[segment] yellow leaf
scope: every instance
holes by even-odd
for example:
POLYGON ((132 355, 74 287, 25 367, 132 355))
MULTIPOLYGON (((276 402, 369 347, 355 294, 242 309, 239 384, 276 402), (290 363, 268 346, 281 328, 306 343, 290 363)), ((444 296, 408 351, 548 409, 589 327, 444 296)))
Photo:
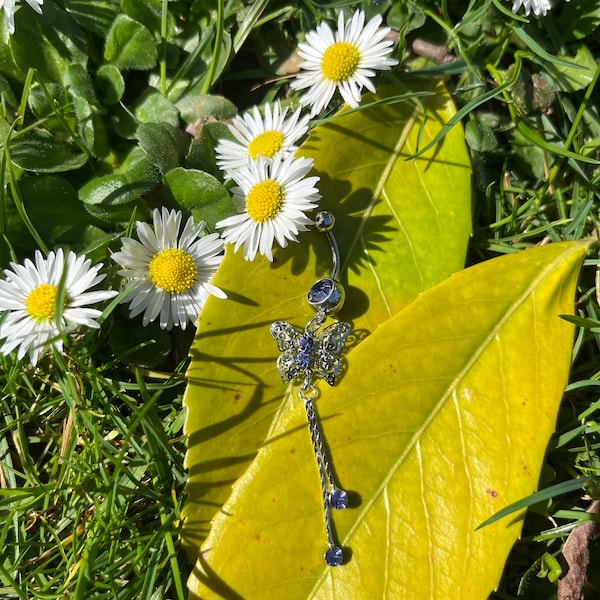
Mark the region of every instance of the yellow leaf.
MULTIPOLYGON (((407 159, 417 150, 417 140, 428 144, 455 112, 446 90, 439 83, 429 82, 411 87, 433 94, 421 99, 422 109, 411 102, 375 106, 360 112, 346 112, 313 130, 300 152, 313 158, 323 200, 319 207, 332 211, 336 218, 335 234, 342 258, 342 276, 348 299, 339 317, 352 323, 357 338, 361 340, 423 291, 463 267, 471 227, 470 168, 461 127, 454 128, 435 149, 413 161, 407 159)), ((194 560, 212 518, 229 495, 231 485, 243 473, 262 444, 286 390, 275 367, 277 349, 268 329, 273 321, 283 319, 303 327, 314 313, 305 300, 308 289, 317 278, 328 274, 331 268, 330 249, 322 233, 306 232, 285 250, 275 249, 273 264, 260 256, 250 264, 230 248, 213 282, 227 292, 228 300, 209 298, 204 308, 191 354, 193 358, 187 374, 189 383, 184 400, 188 410, 185 430, 190 439, 185 463, 189 471, 183 538, 194 560)), ((391 100, 408 89, 385 85, 377 96, 367 96, 365 100, 391 100)))
POLYGON ((261 599, 387 599, 414 598, 485 599, 498 583, 507 554, 520 532, 522 512, 478 530, 477 526, 501 508, 533 492, 568 375, 573 339, 573 326, 558 315, 573 313, 577 275, 588 245, 579 241, 553 244, 494 259, 462 271, 429 290, 381 326, 349 354, 345 373, 336 387, 321 385, 317 408, 339 483, 350 493, 350 508, 332 513, 337 537, 348 557, 342 566, 330 568, 322 560, 326 545, 320 483, 301 401, 291 393, 272 427, 269 437, 215 518, 190 582, 191 598, 261 599))

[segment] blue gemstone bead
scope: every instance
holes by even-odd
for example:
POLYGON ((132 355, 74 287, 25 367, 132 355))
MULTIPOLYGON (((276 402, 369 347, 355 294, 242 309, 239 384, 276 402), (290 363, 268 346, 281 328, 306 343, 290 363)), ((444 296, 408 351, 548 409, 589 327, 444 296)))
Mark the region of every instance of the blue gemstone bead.
POLYGON ((308 295, 308 300, 310 304, 320 304, 325 300, 330 297, 333 289, 333 281, 330 279, 321 279, 314 284, 310 289, 308 295))
POLYGON ((348 504, 348 497, 345 491, 340 489, 336 489, 336 490, 330 493, 328 499, 330 506, 335 510, 339 510, 347 508, 348 504))
POLYGON ((338 547, 334 546, 330 546, 327 550, 324 555, 325 561, 328 565, 333 567, 338 566, 342 564, 344 558, 342 549, 338 547))

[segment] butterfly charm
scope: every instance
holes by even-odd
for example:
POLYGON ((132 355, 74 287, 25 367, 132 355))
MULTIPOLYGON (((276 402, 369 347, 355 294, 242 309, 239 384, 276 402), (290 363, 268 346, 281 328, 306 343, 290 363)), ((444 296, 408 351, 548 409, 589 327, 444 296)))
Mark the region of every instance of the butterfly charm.
POLYGON ((341 364, 338 355, 351 330, 348 324, 340 321, 336 322, 320 331, 313 331, 307 326, 303 331, 285 321, 276 321, 271 326, 271 333, 275 340, 278 349, 281 353, 277 360, 277 367, 282 380, 286 384, 300 376, 311 379, 313 375, 326 381, 332 387, 341 364))

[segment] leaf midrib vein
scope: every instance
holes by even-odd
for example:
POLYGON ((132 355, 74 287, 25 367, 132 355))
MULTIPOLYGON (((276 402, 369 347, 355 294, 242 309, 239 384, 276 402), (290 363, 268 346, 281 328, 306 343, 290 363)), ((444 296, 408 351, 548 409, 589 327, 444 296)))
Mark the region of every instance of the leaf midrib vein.
POLYGON ((343 269, 347 268, 351 257, 356 248, 360 243, 364 243, 363 236, 365 226, 368 219, 371 215, 376 202, 379 197, 404 144, 408 138, 410 132, 417 117, 420 111, 416 106, 411 116, 407 121, 399 136, 395 146, 377 181, 367 207, 364 212, 359 225, 354 236, 349 245, 349 250, 345 258, 342 262, 343 269))

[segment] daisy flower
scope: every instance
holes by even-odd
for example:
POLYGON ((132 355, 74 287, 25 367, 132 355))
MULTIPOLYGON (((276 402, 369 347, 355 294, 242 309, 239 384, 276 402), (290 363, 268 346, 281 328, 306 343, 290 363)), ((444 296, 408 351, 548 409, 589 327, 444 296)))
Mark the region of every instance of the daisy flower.
MULTIPOLYGON (((15 30, 14 15, 14 11, 16 0, 0 0, 0 10, 4 8, 6 26, 9 34, 14 34, 15 30)), ((43 0, 26 0, 30 7, 34 9, 38 14, 42 14, 42 10, 43 0)))
POLYGON ((282 109, 278 101, 271 110, 270 104, 266 104, 264 118, 260 113, 258 107, 254 107, 252 112, 249 111, 240 116, 236 116, 228 127, 236 141, 221 139, 216 147, 217 165, 230 176, 232 171, 247 165, 249 161, 256 160, 259 155, 272 159, 280 151, 293 153, 297 148, 294 144, 308 131, 309 115, 301 116, 300 109, 287 116, 288 108, 282 109))
POLYGON ((523 5, 525 12, 526 16, 529 16, 530 12, 537 16, 545 16, 551 8, 550 0, 514 0, 512 8, 513 13, 517 13, 523 5))
POLYGON ((295 89, 309 89, 300 99, 301 103, 312 105, 312 114, 316 114, 326 107, 337 89, 346 103, 354 108, 359 105, 362 87, 375 93, 375 87, 370 80, 375 74, 375 69, 388 70, 399 62, 388 56, 392 50, 392 40, 384 39, 390 29, 386 27, 381 29, 382 16, 376 15, 364 26, 365 17, 364 12, 358 10, 346 24, 342 12, 338 15, 338 31, 334 34, 328 24, 322 23, 306 35, 306 42, 298 45, 298 53, 303 60, 300 64, 301 71, 290 86, 295 89))
POLYGON ((121 251, 114 253, 111 258, 124 268, 117 272, 135 284, 123 301, 130 301, 130 318, 143 313, 143 326, 159 318, 160 328, 171 330, 175 325, 185 329, 188 321, 195 322, 207 298, 211 294, 219 298, 227 298, 223 291, 209 283, 223 259, 223 242, 216 233, 199 237, 206 223, 195 224, 191 216, 180 233, 182 212, 163 207, 162 212, 155 208, 153 214, 153 227, 143 222, 136 222, 136 229, 140 241, 126 237, 122 239, 121 251))
POLYGON ((286 247, 289 240, 297 242, 296 235, 301 231, 305 231, 312 222, 304 213, 317 207, 316 203, 321 197, 315 186, 319 177, 305 177, 312 168, 312 159, 303 157, 297 158, 290 154, 284 155, 278 154, 271 161, 259 155, 257 160, 235 171, 232 176, 238 186, 233 188, 233 200, 240 214, 219 221, 215 227, 224 230, 222 234, 226 242, 235 244, 234 252, 243 244, 245 260, 252 261, 258 252, 273 261, 272 247, 275 240, 282 247, 286 247))
POLYGON ((7 311, 0 323, 0 338, 5 340, 0 350, 5 355, 18 347, 17 358, 21 359, 29 351, 31 364, 35 365, 45 346, 50 345, 62 352, 63 343, 61 337, 68 329, 82 325, 91 328, 98 328, 97 318, 101 315, 101 311, 86 306, 101 302, 116 295, 117 291, 87 291, 106 277, 98 272, 103 264, 91 266, 91 261, 84 256, 78 256, 71 251, 65 256, 60 249, 44 258, 40 251, 35 252, 35 263, 26 258, 23 265, 13 263, 4 272, 6 279, 0 281, 0 311, 7 311), (64 302, 60 316, 56 312, 57 295, 60 290, 64 290, 64 302))

